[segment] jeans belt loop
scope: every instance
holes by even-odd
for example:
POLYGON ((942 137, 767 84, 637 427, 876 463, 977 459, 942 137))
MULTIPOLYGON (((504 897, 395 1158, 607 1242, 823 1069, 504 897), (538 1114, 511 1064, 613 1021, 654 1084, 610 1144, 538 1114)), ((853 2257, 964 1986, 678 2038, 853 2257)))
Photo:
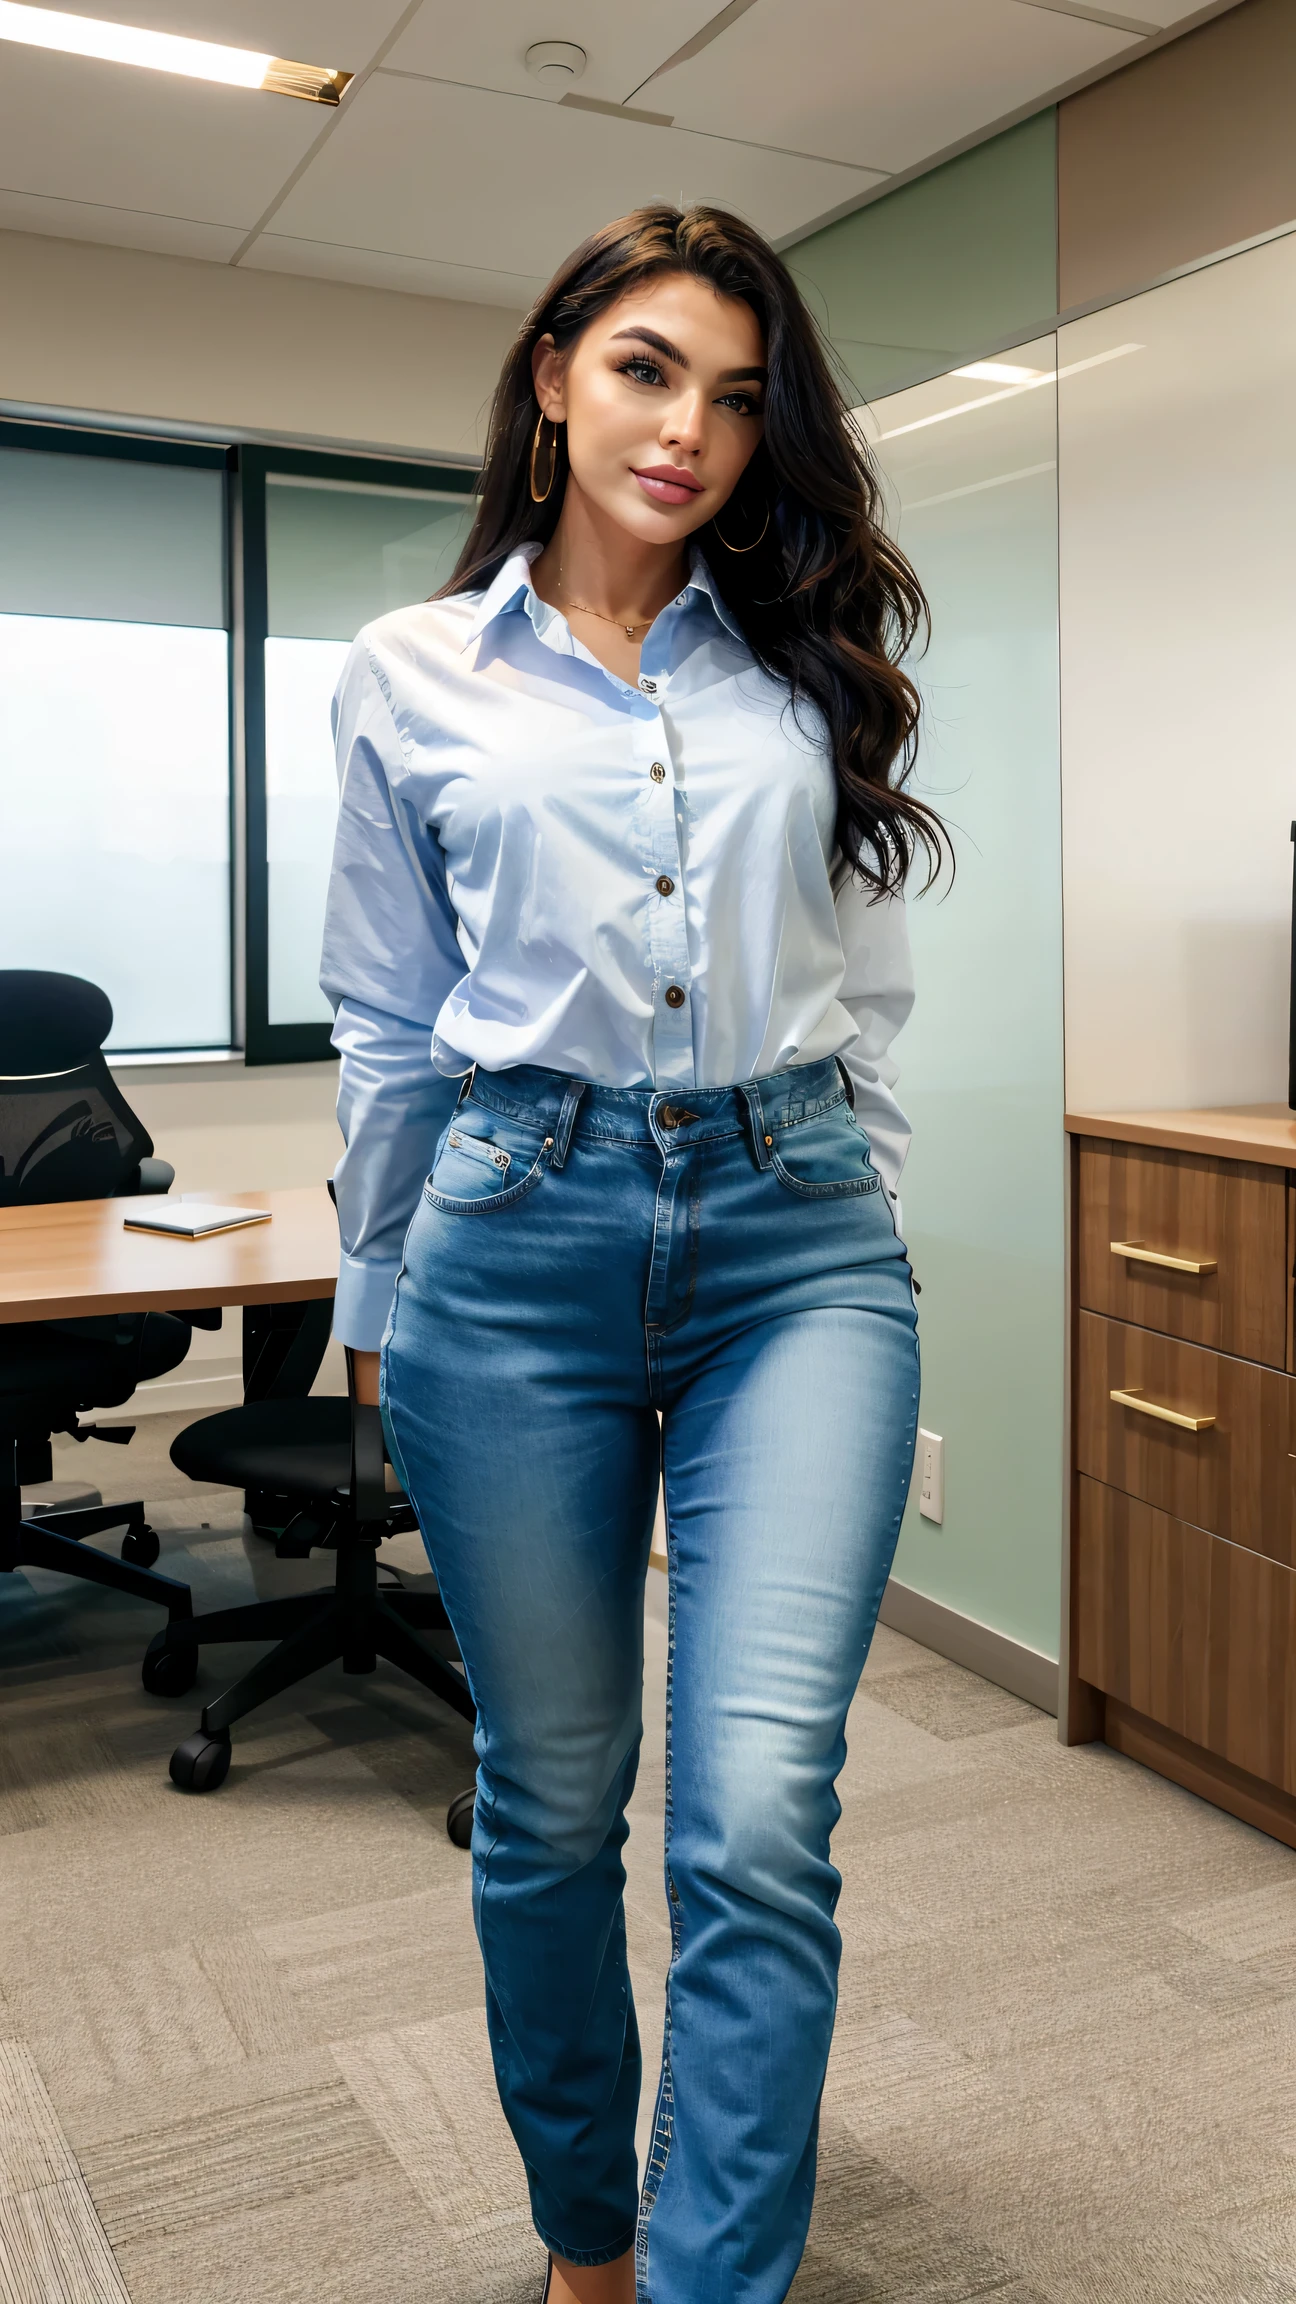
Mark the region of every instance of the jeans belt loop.
POLYGON ((560 1170, 565 1162, 578 1112, 589 1084, 583 1080, 570 1080, 566 1088, 555 1129, 551 1166, 560 1170))
POLYGON ((738 1092, 744 1100, 752 1148, 758 1167, 767 1171, 772 1165, 770 1149, 766 1140, 767 1130, 761 1097, 756 1081, 739 1083, 738 1092))
POLYGON ((856 1090, 854 1081, 842 1058, 838 1056, 835 1060, 842 1080, 850 1109, 854 1112, 856 1105, 856 1090))
POLYGON ((455 1107, 456 1112, 461 1105, 470 1099, 475 1082, 475 1078, 478 1067, 475 1061, 463 1078, 455 1107))

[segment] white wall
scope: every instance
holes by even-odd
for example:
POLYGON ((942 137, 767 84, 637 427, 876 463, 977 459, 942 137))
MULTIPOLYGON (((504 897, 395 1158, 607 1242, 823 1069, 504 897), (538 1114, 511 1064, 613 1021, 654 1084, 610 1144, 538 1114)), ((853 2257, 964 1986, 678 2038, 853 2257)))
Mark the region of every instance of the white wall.
POLYGON ((0 400, 464 456, 479 452, 491 389, 520 315, 491 307, 233 268, 224 264, 0 231, 0 400))
MULTIPOLYGON (((519 315, 475 305, 229 268, 222 264, 0 231, 0 402, 220 427, 371 447, 465 456, 479 453, 490 393, 519 315)), ((253 1068, 223 1063, 182 1066, 122 1065, 117 1074, 124 1093, 177 1173, 176 1189, 232 1191, 323 1182, 341 1149, 334 1113, 337 1073, 333 1064, 253 1068)), ((197 1332, 190 1355, 172 1377, 138 1395, 130 1409, 206 1408, 239 1398, 240 1323, 235 1311, 218 1334, 197 1332)))
POLYGON ((1296 815, 1293 648, 1296 626, 1296 233, 1070 325, 1060 333, 1059 437, 1067 1097, 1073 1111, 1286 1102, 1292 818, 1296 815), (1125 345, 1137 348, 1069 376, 1068 366, 1125 345))
POLYGON ((334 1112, 338 1074, 335 1062, 245 1068, 240 1060, 216 1064, 159 1066, 121 1063, 112 1067, 119 1087, 152 1135, 157 1153, 176 1167, 175 1191, 270 1189, 324 1181, 331 1173, 342 1146, 334 1112))

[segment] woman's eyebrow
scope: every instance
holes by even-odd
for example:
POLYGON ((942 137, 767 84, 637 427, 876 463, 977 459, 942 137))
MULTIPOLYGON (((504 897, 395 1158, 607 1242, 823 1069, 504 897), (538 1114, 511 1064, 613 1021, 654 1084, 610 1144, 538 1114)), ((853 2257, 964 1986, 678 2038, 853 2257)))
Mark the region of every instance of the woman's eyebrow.
POLYGON ((687 370, 690 365, 686 355, 658 333, 646 327, 632 327, 617 334, 611 341, 636 340, 646 344, 682 368, 687 370))
MULTIPOLYGON (((684 352, 651 328, 637 326, 617 333, 611 341, 634 340, 647 345, 686 371, 691 364, 684 352)), ((718 379, 722 384, 751 380, 762 382, 767 381, 767 370, 760 363, 724 371, 718 379)))

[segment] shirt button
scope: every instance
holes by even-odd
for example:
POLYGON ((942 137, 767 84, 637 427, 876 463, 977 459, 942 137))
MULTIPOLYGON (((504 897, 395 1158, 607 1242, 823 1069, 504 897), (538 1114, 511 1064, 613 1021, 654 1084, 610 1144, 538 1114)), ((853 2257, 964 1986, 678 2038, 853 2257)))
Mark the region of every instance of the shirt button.
POLYGON ((664 897, 668 897, 674 892, 675 882, 668 876, 664 874, 657 878, 655 885, 659 894, 664 897))
POLYGON ((658 784, 664 782, 666 774, 665 766, 659 762, 655 762, 651 765, 650 772, 651 780, 658 784))
POLYGON ((667 1006, 673 1009, 678 1009, 684 1005, 686 998, 686 993, 682 988, 676 985, 671 985, 666 991, 664 997, 667 1006))

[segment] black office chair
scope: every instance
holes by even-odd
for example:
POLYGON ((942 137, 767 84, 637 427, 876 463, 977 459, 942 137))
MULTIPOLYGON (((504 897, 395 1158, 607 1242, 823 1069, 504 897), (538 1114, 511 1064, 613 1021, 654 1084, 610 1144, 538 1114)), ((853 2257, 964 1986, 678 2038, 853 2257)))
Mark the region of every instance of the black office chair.
MULTIPOLYGON (((0 1574, 28 1566, 48 1568, 162 1604, 173 1621, 191 1612, 188 1586, 150 1572, 160 1548, 140 1502, 22 1512, 22 1488, 52 1479, 51 1434, 127 1442, 134 1427, 99 1428, 79 1421, 85 1409, 118 1406, 144 1381, 175 1368, 188 1352, 193 1321, 213 1316, 149 1313, 0 1325, 0 1574), (86 1538, 125 1527, 120 1559, 82 1547, 86 1538)), ((0 1208, 167 1191, 174 1177, 113 1081, 101 1050, 114 1016, 107 994, 80 978, 38 971, 0 970, 0 1208)))
MULTIPOLYGON (((316 1549, 336 1554, 335 1583, 320 1592, 255 1602, 172 1623, 154 1638, 143 1664, 145 1688, 170 1695, 192 1684, 200 1646, 262 1639, 278 1643, 203 1712, 198 1731, 178 1746, 170 1762, 171 1781, 188 1792, 210 1791, 223 1783, 231 1762, 230 1726, 261 1704, 338 1659, 346 1673, 371 1673, 380 1656, 397 1665, 470 1723, 476 1714, 439 1594, 379 1583, 378 1549, 386 1537, 418 1526, 404 1492, 390 1484, 380 1411, 357 1400, 348 1352, 348 1397, 303 1397, 321 1361, 327 1328, 287 1335, 266 1386, 269 1395, 198 1421, 176 1437, 171 1460, 194 1481, 245 1488, 251 1509, 275 1499, 287 1508, 275 1539, 279 1556, 304 1557, 316 1549), (419 1635, 444 1634, 440 1653, 419 1635)), ((469 1789, 449 1804, 447 1829, 458 1846, 470 1839, 474 1795, 469 1789)), ((273 1331, 263 1345, 262 1359, 275 1354, 273 1331)))

